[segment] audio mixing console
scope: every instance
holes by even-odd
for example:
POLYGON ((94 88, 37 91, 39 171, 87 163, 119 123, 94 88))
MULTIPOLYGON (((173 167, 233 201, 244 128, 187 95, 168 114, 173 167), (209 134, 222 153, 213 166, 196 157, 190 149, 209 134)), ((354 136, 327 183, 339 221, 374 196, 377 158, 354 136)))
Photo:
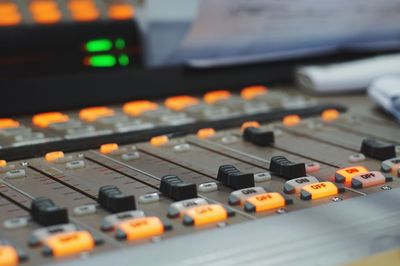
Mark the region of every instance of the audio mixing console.
POLYGON ((399 203, 400 197, 400 128, 377 111, 364 96, 346 96, 327 99, 304 96, 291 89, 268 89, 262 86, 251 86, 236 94, 225 91, 213 91, 202 96, 179 96, 157 101, 133 101, 120 106, 87 107, 79 111, 51 112, 0 120, 0 227, 0 266, 56 264, 60 265, 333 265, 351 263, 366 256, 399 247, 400 242, 399 203))

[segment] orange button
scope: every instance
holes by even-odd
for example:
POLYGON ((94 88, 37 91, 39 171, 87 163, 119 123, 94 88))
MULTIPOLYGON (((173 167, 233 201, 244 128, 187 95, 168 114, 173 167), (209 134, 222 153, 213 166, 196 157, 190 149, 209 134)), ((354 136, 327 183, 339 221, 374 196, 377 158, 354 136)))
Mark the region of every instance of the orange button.
POLYGON ((18 265, 19 261, 18 253, 17 252, 14 247, 10 246, 6 245, 8 246, 0 246, 0 265, 3 266, 14 266, 18 265))
POLYGON ((220 101, 229 99, 231 95, 231 94, 229 91, 225 90, 218 90, 216 91, 212 91, 205 94, 203 98, 206 103, 209 104, 213 104, 220 101))
POLYGON ((60 233, 49 237, 43 243, 48 246, 52 251, 53 256, 57 257, 61 256, 65 256, 91 251, 95 246, 95 241, 90 233, 86 231, 76 231, 72 232, 60 233))
POLYGON ((286 202, 285 198, 280 194, 276 192, 273 192, 269 193, 265 193, 256 195, 246 199, 244 206, 245 211, 250 211, 261 212, 283 207, 285 206, 286 202))
POLYGON ((175 96, 167 98, 164 103, 166 107, 170 109, 175 111, 179 111, 183 110, 188 107, 195 105, 196 105, 200 102, 199 101, 197 98, 190 96, 183 95, 179 96, 175 96))
POLYGON ((260 124, 256 121, 246 121, 248 122, 244 122, 241 127, 242 132, 243 131, 247 128, 251 127, 258 128, 260 127, 260 124))
POLYGON ((132 240, 137 240, 149 238, 162 235, 164 232, 164 225, 161 220, 157 217, 143 217, 139 218, 136 218, 121 222, 117 227, 120 230, 126 235, 126 239, 131 241, 132 240))
POLYGON ((113 109, 107 107, 101 106, 97 107, 90 107, 82 109, 79 113, 79 118, 87 122, 93 122, 100 118, 112 116, 116 113, 115 112, 113 109))
POLYGON ((184 212, 183 220, 184 224, 189 225, 195 225, 197 226, 220 222, 227 220, 228 216, 226 209, 222 206, 218 204, 210 204, 206 205, 202 205, 194 207, 189 209, 184 212))
POLYGON ((132 5, 125 3, 114 3, 116 4, 111 4, 108 9, 108 14, 111 19, 118 20, 126 20, 130 19, 134 17, 134 9, 132 5))
POLYGON ((68 115, 58 112, 47 112, 49 113, 44 113, 38 114, 33 116, 32 122, 35 126, 45 128, 52 124, 56 123, 60 123, 67 122, 69 119, 68 115))
POLYGON ((339 118, 340 114, 340 112, 338 110, 334 109, 330 109, 323 111, 321 115, 321 119, 326 122, 328 122, 333 121, 339 118))
POLYGON ((15 128, 19 127, 20 126, 19 122, 13 119, 9 118, 0 118, 0 129, 15 128))
POLYGON ((159 147, 168 143, 169 139, 168 136, 164 135, 160 135, 162 136, 157 136, 153 137, 150 139, 150 143, 152 146, 159 147))
POLYGON ((351 167, 343 168, 339 170, 336 171, 335 176, 335 181, 337 182, 341 182, 350 183, 353 177, 363 173, 367 173, 368 171, 369 170, 362 166, 353 166, 351 167))
POLYGON ((64 158, 64 153, 61 151, 56 151, 54 152, 50 152, 45 155, 45 157, 46 161, 50 162, 54 162, 60 159, 64 158))
POLYGON ((97 19, 100 15, 100 13, 97 7, 95 2, 92 0, 70 0, 67 5, 73 19, 77 21, 92 21, 97 19))
POLYGON ((241 92, 241 97, 246 100, 251 100, 259 96, 264 95, 267 93, 267 87, 259 85, 260 86, 251 86, 244 88, 241 92))
POLYGON ((101 145, 100 150, 101 153, 104 154, 110 154, 118 150, 119 148, 118 144, 114 143, 107 143, 109 144, 105 144, 101 145))
POLYGON ((199 129, 197 132, 197 136, 200 138, 204 139, 209 138, 215 135, 216 133, 214 129, 212 128, 202 128, 204 129, 199 129))
POLYGON ((22 20, 22 18, 20 14, 18 13, 14 14, 10 14, 0 15, 0 26, 13 26, 19 24, 22 20))
POLYGON ((0 160, 0 168, 2 168, 7 166, 7 161, 5 160, 0 160))
POLYGON ((61 20, 62 15, 58 7, 58 5, 56 1, 52 0, 33 0, 29 5, 29 9, 35 22, 43 24, 52 24, 57 22, 61 20))
POLYGON ((332 196, 338 194, 339 192, 343 192, 343 189, 339 189, 334 183, 330 182, 318 182, 320 183, 315 183, 307 185, 303 187, 302 188, 300 194, 300 198, 304 200, 317 199, 332 196))
POLYGON ((18 13, 18 8, 16 4, 12 2, 0 2, 0 14, 3 15, 13 13, 18 13))
POLYGON ((294 114, 292 115, 288 115, 284 117, 282 123, 286 126, 294 126, 299 124, 301 120, 300 116, 294 114))
POLYGON ((127 114, 131 115, 132 116, 138 116, 145 112, 157 110, 158 108, 158 104, 150 101, 144 100, 139 100, 137 101, 132 101, 124 104, 123 107, 123 111, 127 114))

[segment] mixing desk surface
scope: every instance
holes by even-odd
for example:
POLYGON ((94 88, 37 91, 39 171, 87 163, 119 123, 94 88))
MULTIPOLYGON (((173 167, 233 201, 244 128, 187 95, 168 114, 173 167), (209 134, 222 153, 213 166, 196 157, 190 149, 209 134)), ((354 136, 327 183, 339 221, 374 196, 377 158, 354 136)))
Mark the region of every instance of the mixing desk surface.
POLYGON ((344 264, 355 265, 367 255, 376 255, 399 262, 397 249, 400 245, 400 212, 398 205, 400 198, 400 127, 380 113, 363 95, 331 98, 314 98, 302 95, 291 89, 268 89, 262 85, 244 88, 239 95, 228 91, 213 91, 201 96, 178 96, 158 101, 133 101, 120 106, 99 106, 63 112, 51 112, 21 117, 0 119, 0 227, 0 266, 56 264, 61 265, 331 265, 344 264))

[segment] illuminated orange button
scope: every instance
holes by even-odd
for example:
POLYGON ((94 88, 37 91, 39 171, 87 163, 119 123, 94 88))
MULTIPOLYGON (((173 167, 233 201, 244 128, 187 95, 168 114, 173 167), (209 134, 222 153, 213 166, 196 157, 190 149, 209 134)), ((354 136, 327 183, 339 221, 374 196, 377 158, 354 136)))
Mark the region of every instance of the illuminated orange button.
POLYGON ((127 114, 131 115, 132 116, 138 116, 145 112, 157 110, 158 108, 158 104, 150 101, 144 100, 139 100, 137 101, 132 101, 124 104, 123 107, 123 111, 127 114))
POLYGON ((45 13, 41 13, 33 15, 34 20, 38 23, 43 24, 52 24, 57 22, 60 21, 62 16, 60 12, 58 11, 54 11, 56 12, 45 13))
POLYGON ((160 135, 162 136, 157 136, 153 137, 150 139, 150 143, 152 146, 159 147, 168 143, 169 139, 168 136, 164 135, 160 135))
POLYGON ((164 225, 161 220, 157 217, 142 217, 140 218, 136 218, 121 222, 118 226, 118 229, 122 231, 126 235, 126 239, 131 241, 132 240, 137 240, 149 238, 162 235, 164 232, 164 225))
POLYGON ((69 119, 68 115, 63 114, 59 112, 47 112, 49 113, 44 113, 38 114, 33 116, 32 122, 35 126, 45 128, 52 124, 56 123, 60 123, 67 122, 69 119))
POLYGON ((13 13, 18 13, 18 8, 16 4, 12 2, 0 2, 0 14, 3 15, 13 13))
POLYGON ((231 95, 231 94, 229 91, 225 90, 218 90, 216 91, 212 91, 205 94, 203 98, 205 102, 209 104, 213 104, 220 101, 229 99, 231 95))
POLYGON ((82 109, 79 113, 79 117, 83 120, 89 122, 93 122, 100 118, 112 116, 116 113, 115 112, 113 109, 107 107, 101 106, 97 107, 90 107, 82 109))
POLYGON ((164 103, 166 107, 172 110, 176 111, 180 111, 186 108, 191 106, 196 105, 200 102, 199 101, 197 98, 190 96, 184 95, 180 95, 182 96, 175 96, 167 98, 164 103))
POLYGON ((204 139, 209 138, 215 135, 216 133, 214 129, 212 128, 202 128, 204 129, 199 129, 197 132, 197 136, 200 138, 204 139))
POLYGON ((5 160, 0 160, 0 168, 2 168, 7 166, 7 161, 5 160))
POLYGON ((17 252, 14 247, 10 246, 6 245, 8 246, 0 246, 0 265, 3 266, 14 266, 18 265, 19 261, 18 253, 17 252))
POLYGON ((12 26, 16 25, 20 23, 22 19, 21 15, 18 13, 10 13, 8 14, 0 14, 0 26, 12 26))
POLYGON ((132 5, 124 3, 119 3, 117 4, 113 4, 109 6, 108 10, 108 14, 111 19, 118 20, 126 20, 130 19, 134 17, 134 9, 132 5))
POLYGON ((299 124, 301 120, 300 116, 294 114, 292 115, 288 115, 284 117, 282 123, 286 126, 294 126, 299 124))
POLYGON ((339 118, 340 114, 338 110, 334 109, 329 109, 324 111, 323 111, 321 115, 321 119, 326 122, 328 122, 333 121, 339 118))
POLYGON ((20 126, 19 122, 13 119, 9 118, 0 118, 0 129, 12 128, 16 128, 20 126))
POLYGON ((46 161, 50 162, 54 162, 60 159, 64 158, 64 153, 61 151, 56 151, 54 152, 50 152, 45 155, 45 157, 46 161))
POLYGON ((95 2, 92 0, 70 0, 67 5, 73 19, 77 21, 92 21, 97 19, 100 15, 100 13, 97 7, 95 2))
POLYGON ((57 257, 78 254, 78 253, 91 251, 95 246, 95 241, 90 233, 86 231, 76 231, 72 232, 60 233, 50 237, 44 241, 44 244, 48 246, 52 251, 53 256, 57 257))
POLYGON ((351 167, 343 168, 336 171, 335 176, 335 181, 337 182, 341 182, 350 183, 353 177, 358 175, 361 174, 369 172, 367 171, 369 170, 362 166, 353 166, 351 167))
POLYGON ((36 0, 31 2, 29 6, 29 10, 31 11, 33 19, 38 23, 43 24, 52 24, 57 22, 61 20, 62 15, 60 11, 56 2, 52 0, 36 0))
POLYGON ((194 225, 198 226, 203 225, 225 221, 228 217, 228 213, 224 207, 218 204, 210 204, 206 205, 202 205, 190 208, 184 212, 183 222, 187 225, 194 225))
POLYGON ((304 200, 318 199, 335 195, 339 193, 339 192, 343 192, 343 188, 339 189, 334 183, 328 181, 326 182, 322 182, 310 184, 303 187, 302 188, 300 194, 300 198, 304 200))
POLYGON ((97 20, 100 15, 100 12, 96 9, 97 10, 83 11, 77 11, 72 13, 72 18, 77 21, 82 21, 84 22, 97 20))
POLYGON ((100 150, 101 153, 104 154, 110 154, 118 150, 119 148, 118 144, 114 143, 107 143, 109 144, 105 144, 101 145, 100 150))
POLYGON ((246 100, 251 100, 259 96, 264 95, 267 93, 267 87, 263 86, 259 85, 261 86, 251 86, 244 88, 241 92, 241 97, 246 100))
POLYGON ((242 132, 243 131, 247 128, 251 127, 258 128, 260 127, 260 124, 256 121, 246 121, 248 122, 244 122, 241 127, 242 132))
POLYGON ((244 209, 247 211, 252 211, 259 212, 266 211, 278 208, 284 207, 286 203, 286 201, 284 197, 280 194, 276 192, 272 192, 270 193, 266 193, 260 194, 247 198, 244 205, 244 209))

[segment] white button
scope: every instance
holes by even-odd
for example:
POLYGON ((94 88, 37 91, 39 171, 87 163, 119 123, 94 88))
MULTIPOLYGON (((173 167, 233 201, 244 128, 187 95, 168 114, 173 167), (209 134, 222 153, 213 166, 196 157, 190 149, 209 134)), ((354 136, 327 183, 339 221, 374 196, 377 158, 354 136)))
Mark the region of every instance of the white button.
POLYGON ((205 199, 201 198, 193 198, 195 199, 190 199, 177 202, 171 204, 167 211, 170 218, 179 216, 181 212, 192 207, 197 206, 203 205, 207 205, 208 203, 205 199))
POLYGON ((198 191, 200 192, 204 192, 204 193, 216 191, 218 190, 218 185, 214 182, 207 182, 209 183, 204 183, 199 185, 198 187, 198 191))
POLYGON ((79 216, 88 215, 96 213, 96 206, 92 204, 90 205, 85 205, 79 206, 74 208, 73 211, 74 214, 79 216))
POLYGON ((254 181, 257 182, 262 182, 271 180, 271 174, 267 172, 264 172, 260 173, 254 174, 254 181))
POLYGON ((367 158, 364 156, 365 155, 361 153, 358 153, 350 155, 348 159, 350 163, 351 162, 353 163, 363 161, 367 158))
POLYGON ((125 161, 135 160, 140 158, 140 153, 136 151, 132 151, 134 152, 130 152, 122 154, 121 158, 125 161))
POLYGON ((190 145, 186 143, 182 143, 184 144, 179 144, 174 146, 174 148, 173 148, 175 152, 184 152, 190 150, 190 145))
POLYGON ((159 197, 158 193, 152 193, 148 194, 142 195, 139 197, 139 203, 145 204, 150 203, 157 202, 159 201, 159 197))
POLYGON ((299 193, 302 187, 309 184, 321 182, 315 177, 311 176, 304 176, 306 177, 301 177, 297 178, 287 181, 284 185, 284 192, 287 193, 299 193))
POLYGON ((85 162, 81 160, 77 160, 73 161, 66 163, 66 168, 71 169, 77 169, 84 168, 85 166, 85 162))
POLYGON ((232 135, 227 135, 229 136, 225 136, 221 138, 221 142, 225 144, 230 144, 234 143, 238 141, 238 138, 237 137, 232 135))
POLYGON ((26 175, 26 174, 25 170, 21 169, 17 169, 15 170, 11 170, 6 173, 6 178, 12 179, 21 178, 25 177, 26 175))
POLYGON ((250 187, 244 189, 233 191, 230 195, 228 201, 230 205, 236 205, 243 204, 246 199, 255 195, 261 194, 266 192, 264 188, 262 187, 250 187))
POLYGON ((320 171, 321 167, 319 163, 315 162, 308 162, 310 163, 306 163, 306 173, 311 173, 320 171))
POLYGON ((3 227, 7 229, 16 229, 29 226, 28 225, 28 218, 24 217, 20 217, 22 218, 14 218, 6 220, 3 223, 3 227))

